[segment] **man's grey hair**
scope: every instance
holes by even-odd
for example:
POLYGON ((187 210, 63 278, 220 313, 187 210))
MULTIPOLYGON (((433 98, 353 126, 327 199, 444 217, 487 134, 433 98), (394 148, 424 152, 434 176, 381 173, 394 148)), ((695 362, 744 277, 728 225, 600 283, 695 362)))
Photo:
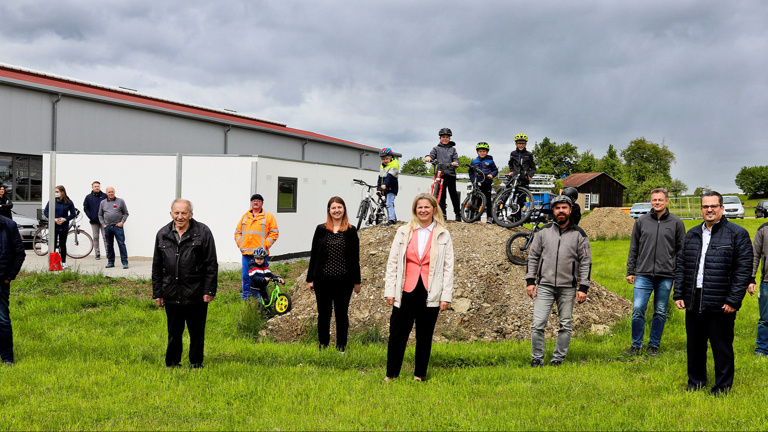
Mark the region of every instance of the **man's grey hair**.
POLYGON ((666 199, 670 199, 669 198, 668 190, 665 188, 654 188, 650 193, 651 198, 653 194, 662 193, 664 194, 666 199))
POLYGON ((723 198, 721 194, 719 192, 715 191, 708 191, 702 194, 702 199, 705 197, 717 196, 718 197, 720 206, 724 205, 723 204, 723 198))
POLYGON ((171 207, 171 211, 173 211, 173 206, 177 203, 186 203, 189 207, 190 214, 191 213, 193 213, 193 207, 192 202, 186 199, 178 198, 173 201, 171 207))

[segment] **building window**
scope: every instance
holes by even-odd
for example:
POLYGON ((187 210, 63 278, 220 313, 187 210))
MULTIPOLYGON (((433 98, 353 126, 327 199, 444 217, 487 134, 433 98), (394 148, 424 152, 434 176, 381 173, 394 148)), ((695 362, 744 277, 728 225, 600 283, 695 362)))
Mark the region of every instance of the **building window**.
POLYGON ((16 201, 41 201, 42 197, 42 156, 24 156, 4 154, 0 154, 0 181, 6 188, 7 195, 16 201))
POLYGON ((590 210, 591 210, 590 205, 591 207, 591 194, 587 193, 585 193, 584 196, 584 204, 585 202, 584 209, 585 211, 590 210))
POLYGON ((278 177, 278 205, 277 209, 278 213, 297 212, 297 178, 278 177))
POLYGON ((591 194, 591 204, 594 205, 599 205, 599 194, 593 194, 595 193, 591 194))

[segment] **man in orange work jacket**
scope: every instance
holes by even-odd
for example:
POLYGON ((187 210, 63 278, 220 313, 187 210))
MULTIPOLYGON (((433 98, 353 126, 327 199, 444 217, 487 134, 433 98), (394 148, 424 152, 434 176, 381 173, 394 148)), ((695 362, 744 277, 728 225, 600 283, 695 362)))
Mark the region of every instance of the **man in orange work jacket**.
MULTIPOLYGON (((279 234, 277 223, 273 215, 263 210, 263 197, 259 194, 254 194, 251 198, 251 209, 242 216, 236 227, 234 238, 236 243, 242 254, 242 289, 241 298, 245 300, 251 297, 250 280, 248 272, 249 267, 249 263, 252 259, 253 251, 257 248, 262 247, 268 252, 272 245, 277 241, 279 234)), ((257 289, 253 294, 257 301, 261 298, 257 289)), ((265 257, 265 265, 267 265, 269 256, 265 257)))

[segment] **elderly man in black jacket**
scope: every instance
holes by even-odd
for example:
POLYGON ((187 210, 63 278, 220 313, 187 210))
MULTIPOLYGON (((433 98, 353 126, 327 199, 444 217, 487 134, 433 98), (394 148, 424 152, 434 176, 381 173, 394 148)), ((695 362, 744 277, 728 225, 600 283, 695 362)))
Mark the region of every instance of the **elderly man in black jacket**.
POLYGON ((156 237, 152 271, 153 297, 159 307, 164 307, 167 315, 168 341, 165 362, 168 367, 180 367, 182 351, 182 337, 186 323, 190 336, 189 362, 191 368, 202 368, 204 353, 204 336, 208 305, 216 296, 218 267, 214 238, 210 230, 207 226, 193 219, 192 204, 188 200, 178 199, 172 203, 171 214, 173 221, 159 230, 156 237))
POLYGON ((712 191, 702 195, 701 211, 705 223, 690 229, 685 236, 683 249, 677 257, 674 287, 674 299, 678 309, 686 309, 687 354, 688 358, 688 390, 696 390, 706 385, 707 374, 706 369, 707 341, 711 344, 715 366, 715 384, 711 391, 715 395, 728 392, 732 386, 734 375, 734 355, 733 346, 736 311, 740 308, 751 279, 752 261, 752 248, 748 231, 724 218, 723 198, 719 193, 712 191))

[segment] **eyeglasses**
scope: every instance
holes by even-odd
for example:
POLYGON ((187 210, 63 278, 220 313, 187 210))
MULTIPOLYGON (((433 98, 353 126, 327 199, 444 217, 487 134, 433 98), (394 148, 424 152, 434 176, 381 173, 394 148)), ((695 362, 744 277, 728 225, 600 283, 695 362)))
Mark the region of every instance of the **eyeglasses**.
POLYGON ((701 208, 703 210, 713 209, 713 210, 718 208, 720 207, 719 203, 718 205, 702 205, 701 208))

